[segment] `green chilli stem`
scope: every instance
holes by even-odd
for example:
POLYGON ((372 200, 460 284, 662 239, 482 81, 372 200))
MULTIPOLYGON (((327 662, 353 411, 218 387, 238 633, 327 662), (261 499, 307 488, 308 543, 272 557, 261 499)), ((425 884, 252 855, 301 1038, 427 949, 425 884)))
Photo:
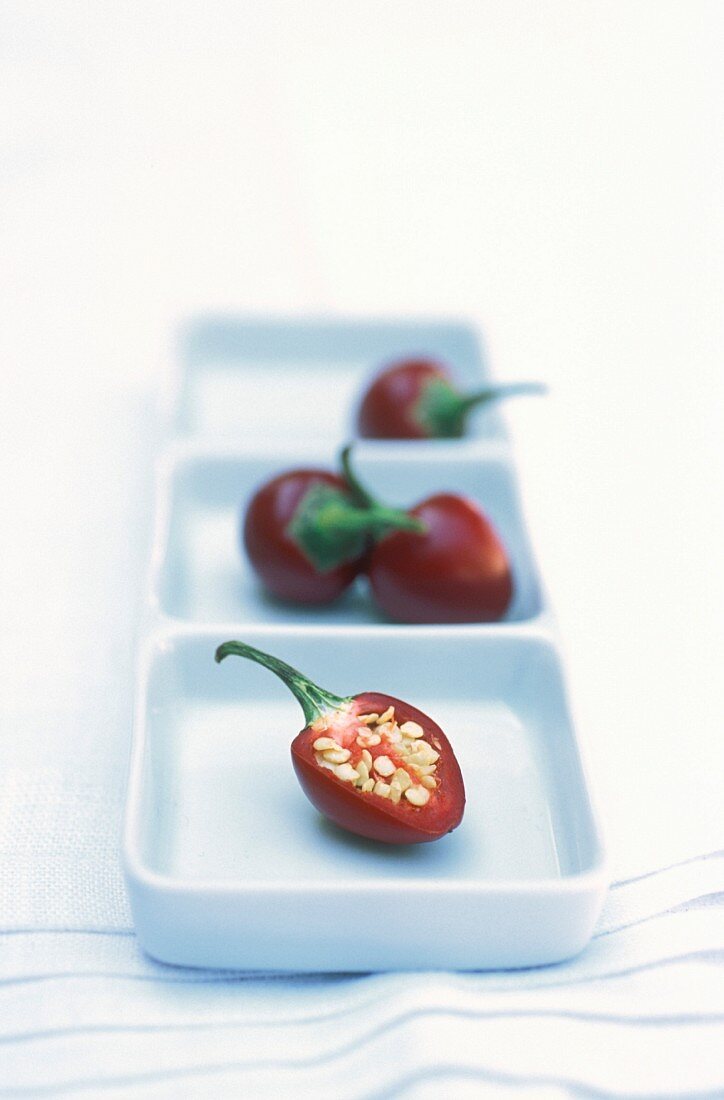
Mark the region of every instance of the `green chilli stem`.
POLYGON ((345 479, 356 500, 365 511, 357 514, 367 517, 367 528, 373 536, 380 537, 392 530, 408 530, 420 533, 426 530, 424 523, 404 510, 391 508, 378 502, 361 483, 351 464, 352 444, 347 444, 341 451, 340 462, 345 479))
POLYGON ((232 639, 220 645, 215 652, 215 659, 218 664, 229 655, 235 655, 252 661, 265 667, 282 680, 299 702, 302 708, 307 726, 330 709, 338 709, 350 702, 350 698, 339 697, 321 688, 303 674, 285 662, 248 644, 232 639))
POLYGON ((527 382, 492 385, 469 394, 459 394, 446 379, 435 377, 426 382, 415 409, 415 417, 430 438, 459 438, 463 436, 468 415, 473 409, 511 396, 546 393, 546 387, 539 383, 527 382))
POLYGON ((314 521, 318 527, 323 527, 330 535, 339 534, 368 534, 374 537, 399 529, 418 531, 423 529, 421 522, 404 511, 387 507, 379 504, 372 504, 364 508, 351 506, 340 499, 331 496, 317 508, 314 521))
POLYGON ((355 499, 355 503, 362 507, 377 506, 377 502, 364 486, 363 487, 351 465, 351 454, 353 445, 350 443, 344 446, 340 454, 340 463, 344 477, 355 499))
POLYGON ((461 409, 464 414, 474 408, 494 401, 512 396, 539 394, 547 393, 547 388, 543 383, 529 382, 521 382, 496 385, 479 390, 468 395, 461 396, 461 409))

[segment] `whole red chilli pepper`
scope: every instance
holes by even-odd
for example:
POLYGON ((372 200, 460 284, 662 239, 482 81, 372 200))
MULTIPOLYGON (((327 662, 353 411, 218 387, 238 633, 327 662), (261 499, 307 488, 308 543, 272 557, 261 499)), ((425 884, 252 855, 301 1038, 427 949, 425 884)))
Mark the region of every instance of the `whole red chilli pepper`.
POLYGON ((360 437, 379 439, 414 439, 459 438, 464 435, 468 417, 473 410, 508 396, 545 392, 545 387, 537 383, 518 383, 490 385, 470 394, 460 394, 454 386, 446 367, 434 361, 425 359, 411 359, 397 362, 383 369, 372 381, 363 396, 357 415, 357 430, 360 437))
MULTIPOLYGON (((500 620, 510 605, 514 589, 511 565, 503 543, 492 525, 475 502, 457 494, 438 493, 420 502, 407 512, 418 528, 391 530, 375 540, 368 554, 365 569, 376 602, 393 620, 410 623, 468 623, 500 620)), ((371 507, 374 503, 360 484, 350 465, 350 450, 348 446, 341 454, 346 481, 360 500, 366 495, 371 507)))
POLYGON ((261 486, 253 495, 243 518, 242 541, 249 560, 266 589, 277 598, 301 604, 326 604, 338 598, 362 570, 369 545, 373 535, 404 527, 420 530, 420 523, 403 511, 361 502, 344 478, 325 470, 302 468, 283 472, 261 486))
POLYGON ((344 479, 328 471, 304 468, 284 472, 263 485, 252 497, 244 516, 242 538, 249 560, 268 591, 279 599, 308 604, 325 604, 339 597, 360 572, 366 542, 354 536, 338 547, 334 563, 325 562, 323 568, 313 562, 296 539, 290 525, 302 506, 310 508, 313 500, 353 504, 344 479))

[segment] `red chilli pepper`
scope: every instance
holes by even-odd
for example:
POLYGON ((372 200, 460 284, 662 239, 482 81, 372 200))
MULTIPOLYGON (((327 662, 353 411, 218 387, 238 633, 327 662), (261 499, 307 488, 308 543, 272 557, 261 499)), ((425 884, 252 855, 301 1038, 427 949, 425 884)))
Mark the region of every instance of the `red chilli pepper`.
MULTIPOLYGON (((410 623, 466 623, 496 621, 504 615, 512 599, 514 588, 511 566, 505 547, 493 526, 474 502, 457 494, 441 493, 427 498, 408 511, 409 517, 418 524, 417 528, 391 530, 376 541, 368 555, 366 570, 376 603, 394 620, 410 623)), ((350 450, 349 446, 343 450, 341 458, 346 480, 358 499, 366 498, 371 508, 376 504, 359 482, 350 465, 350 450)))
POLYGON ((412 359, 395 363, 382 370, 372 382, 363 397, 356 418, 359 437, 379 439, 410 439, 461 438, 465 433, 467 417, 472 410, 508 396, 545 392, 545 387, 537 383, 519 383, 489 386, 470 394, 460 394, 455 388, 447 370, 442 364, 427 359, 412 359))
POLYGON ((343 829, 371 840, 397 845, 435 841, 456 828, 464 816, 465 794, 461 771, 447 737, 433 720, 410 704, 379 692, 365 692, 349 697, 339 697, 323 689, 283 661, 240 641, 228 641, 217 648, 215 658, 218 663, 231 654, 247 658, 269 669, 283 681, 301 704, 306 724, 291 744, 292 763, 302 789, 315 808, 343 829))
POLYGON ((243 543, 252 566, 269 592, 281 599, 299 603, 320 604, 333 601, 349 586, 360 571, 363 546, 353 545, 332 568, 318 569, 305 554, 295 539, 290 526, 301 505, 312 500, 343 501, 351 502, 346 485, 342 478, 324 470, 300 469, 286 472, 272 479, 254 494, 246 512, 243 525, 243 543))
POLYGON ((353 492, 342 477, 320 469, 294 469, 278 475, 258 489, 250 501, 243 522, 242 541, 252 566, 267 590, 278 598, 296 603, 313 605, 329 603, 339 597, 361 571, 372 533, 406 527, 418 528, 419 524, 405 513, 380 506, 373 509, 358 507, 353 492))

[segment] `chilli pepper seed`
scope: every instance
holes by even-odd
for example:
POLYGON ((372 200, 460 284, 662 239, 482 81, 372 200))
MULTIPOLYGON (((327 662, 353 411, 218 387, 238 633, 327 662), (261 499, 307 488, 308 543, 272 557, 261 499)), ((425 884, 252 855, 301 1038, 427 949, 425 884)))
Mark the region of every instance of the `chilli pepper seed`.
POLYGON ((314 740, 315 757, 319 766, 329 768, 330 763, 339 765, 333 771, 343 781, 354 782, 362 793, 391 800, 393 804, 399 803, 403 794, 412 806, 421 807, 427 804, 431 791, 436 789, 438 783, 434 777, 439 754, 424 738, 424 729, 416 722, 406 722, 399 727, 394 717, 394 707, 390 706, 381 714, 358 714, 354 720, 364 727, 355 738, 358 746, 363 738, 365 745, 355 760, 353 752, 328 736, 314 740), (404 757, 405 768, 395 764, 388 751, 404 757), (376 747, 382 745, 385 740, 388 747, 374 756, 366 746, 376 747), (373 770, 380 779, 371 778, 373 770))

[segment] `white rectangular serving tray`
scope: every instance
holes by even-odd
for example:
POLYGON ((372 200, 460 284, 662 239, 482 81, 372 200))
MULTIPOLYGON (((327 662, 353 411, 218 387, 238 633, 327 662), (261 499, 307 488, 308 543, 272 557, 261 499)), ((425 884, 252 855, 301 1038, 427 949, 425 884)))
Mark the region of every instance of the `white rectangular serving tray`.
POLYGON ((310 463, 334 466, 339 445, 350 431, 350 405, 369 373, 394 356, 424 352, 445 358, 468 386, 488 376, 476 340, 467 326, 452 323, 222 320, 201 322, 188 330, 172 402, 173 438, 159 464, 156 528, 137 683, 135 726, 124 843, 126 877, 139 941, 149 954, 167 963, 238 969, 320 971, 520 967, 560 961, 586 945, 603 902, 608 879, 600 831, 566 694, 555 624, 526 531, 506 429, 497 412, 478 419, 472 439, 440 443, 361 442, 355 455, 361 477, 391 503, 408 506, 437 489, 459 490, 477 500, 498 528, 511 554, 517 594, 503 623, 437 627, 390 624, 374 612, 362 582, 335 607, 302 612, 261 594, 239 548, 239 526, 245 500, 262 481, 285 467, 310 463), (216 645, 234 636, 273 652, 339 695, 375 689, 407 700, 430 714, 447 731, 463 769, 468 803, 462 825, 434 844, 390 848, 349 835, 322 819, 305 798, 293 774, 288 747, 303 723, 298 704, 269 672, 244 661, 213 662, 216 645), (319 409, 324 396, 324 430, 313 438, 298 429, 301 409, 319 409), (282 404, 259 402, 265 372, 282 404))

